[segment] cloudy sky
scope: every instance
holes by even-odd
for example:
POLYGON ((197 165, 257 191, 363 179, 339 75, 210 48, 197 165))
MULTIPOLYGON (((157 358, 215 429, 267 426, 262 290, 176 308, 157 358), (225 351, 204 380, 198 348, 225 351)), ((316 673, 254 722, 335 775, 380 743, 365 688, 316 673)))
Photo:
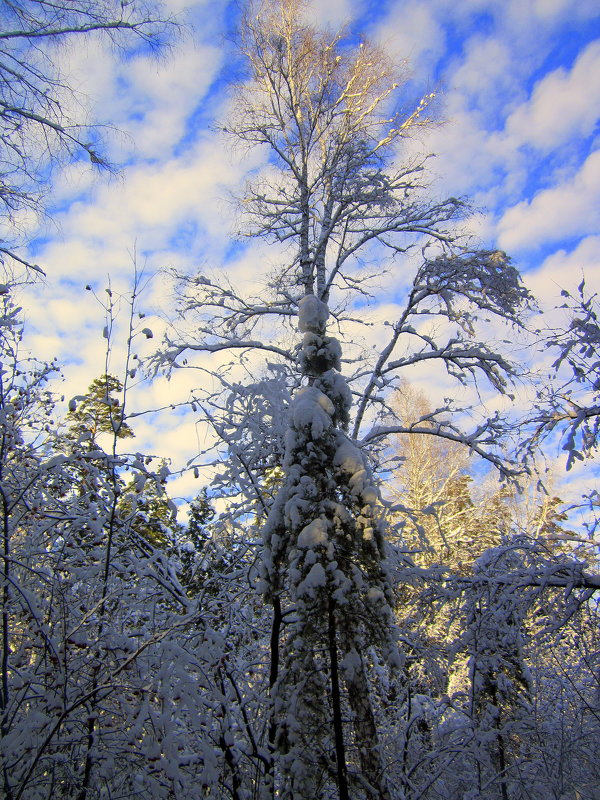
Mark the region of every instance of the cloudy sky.
MULTIPOLYGON (((552 305, 563 288, 575 288, 585 271, 587 286, 600 288, 600 8, 596 0, 312 0, 312 19, 335 28, 349 21, 356 32, 378 40, 393 57, 410 64, 410 91, 438 91, 440 124, 431 129, 419 144, 437 156, 433 166, 435 192, 468 197, 479 211, 471 224, 484 246, 506 250, 544 304, 552 305)), ((64 366, 66 402, 105 370, 104 312, 101 305, 109 279, 115 297, 132 283, 133 263, 149 277, 163 267, 229 269, 237 282, 250 284, 264 263, 265 250, 234 245, 235 217, 231 201, 248 171, 259 166, 264 155, 235 152, 219 135, 214 124, 226 114, 231 98, 227 90, 232 60, 229 39, 235 19, 234 5, 226 0, 170 0, 168 5, 195 26, 193 31, 160 60, 141 51, 124 59, 96 40, 81 41, 60 54, 63 65, 78 92, 81 111, 118 129, 118 134, 107 131, 106 148, 109 157, 124 168, 118 177, 98 176, 84 163, 73 164, 54 175, 50 204, 52 222, 34 230, 29 255, 47 271, 47 281, 23 292, 30 348, 40 359, 57 357, 64 366)), ((139 450, 172 457, 174 469, 182 466, 203 444, 204 433, 192 417, 170 412, 152 420, 140 417, 133 422, 139 450)), ((170 383, 163 379, 133 387, 132 408, 148 408, 186 399, 199 377, 182 369, 170 383)), ((169 309, 173 299, 167 284, 157 276, 139 300, 141 310, 169 309)), ((176 494, 188 495, 198 487, 189 474, 177 481, 176 494)), ((119 334, 116 330, 110 372, 121 374, 119 334)), ((155 341, 138 340, 147 353, 155 341)))

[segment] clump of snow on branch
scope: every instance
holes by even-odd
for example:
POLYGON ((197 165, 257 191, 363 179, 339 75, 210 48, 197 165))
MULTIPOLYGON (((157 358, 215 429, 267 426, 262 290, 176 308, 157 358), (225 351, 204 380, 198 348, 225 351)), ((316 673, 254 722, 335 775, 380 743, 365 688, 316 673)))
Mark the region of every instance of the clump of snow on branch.
POLYGON ((314 520, 303 529, 298 537, 298 546, 303 547, 311 547, 326 545, 328 541, 328 531, 327 522, 321 518, 314 520))
POLYGON ((304 336, 302 348, 300 352, 299 361, 302 371, 307 374, 317 375, 330 369, 340 369, 341 359, 341 347, 337 339, 320 335, 311 331, 307 331, 304 336))
POLYGON ((335 406, 327 396, 317 388, 313 386, 308 386, 299 391, 292 405, 291 414, 294 428, 298 431, 309 431, 312 439, 319 439, 332 423, 332 417, 335 411, 335 406))
POLYGON ((320 333, 324 331, 329 315, 328 306, 312 294, 308 294, 301 299, 298 305, 298 327, 301 332, 311 332, 320 333))

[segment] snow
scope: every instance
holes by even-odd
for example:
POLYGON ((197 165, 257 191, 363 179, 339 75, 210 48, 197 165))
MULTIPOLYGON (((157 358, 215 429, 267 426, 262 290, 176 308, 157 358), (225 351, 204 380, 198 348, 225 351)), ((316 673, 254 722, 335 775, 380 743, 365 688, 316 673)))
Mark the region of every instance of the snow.
POLYGON ((324 569, 321 563, 317 562, 311 568, 308 574, 301 583, 297 586, 297 593, 299 597, 305 595, 314 595, 316 589, 326 586, 327 582, 327 577, 324 569))
POLYGON ((302 298, 298 305, 298 327, 301 332, 311 331, 315 333, 320 333, 324 331, 329 314, 327 305, 321 301, 314 295, 310 294, 302 298))
POLYGON ((297 394, 292 407, 291 414, 293 427, 297 430, 309 431, 314 440, 321 438, 325 430, 332 426, 332 417, 335 412, 335 407, 329 398, 315 386, 308 386, 300 390, 297 394))
POLYGON ((374 541, 374 530, 372 526, 368 526, 363 529, 362 535, 364 540, 366 541, 370 541, 370 542, 374 541))
POLYGON ((365 464, 360 450, 346 437, 340 436, 333 462, 334 466, 338 468, 344 474, 352 476, 360 472, 365 470, 365 464))
MULTIPOLYGON (((352 403, 352 393, 345 378, 338 372, 334 369, 330 369, 319 376, 315 384, 328 395, 336 407, 343 408, 348 410, 352 403)), ((341 355, 341 346, 340 348, 340 357, 341 355)))
POLYGON ((312 372, 319 375, 325 371, 332 369, 339 369, 341 365, 341 358, 342 350, 339 341, 335 338, 322 335, 313 331, 308 331, 304 333, 302 347, 300 354, 300 365, 304 371, 312 372))
POLYGON ((381 601, 381 602, 385 601, 385 597, 383 592, 380 588, 372 587, 367 591, 367 598, 370 602, 375 603, 381 601))
POLYGON ((354 648, 349 652, 347 653, 340 663, 340 666, 345 675, 346 679, 352 681, 357 673, 362 667, 361 658, 354 648))
POLYGON ((373 507, 378 503, 379 497, 379 493, 378 488, 371 484, 363 484, 360 488, 360 498, 364 504, 373 507))
POLYGON ((308 502, 302 495, 293 495, 285 504, 285 519, 292 529, 298 528, 302 523, 309 508, 308 502))
POLYGON ((317 518, 303 528, 298 537, 298 546, 310 548, 321 545, 326 545, 328 541, 328 529, 326 520, 321 518, 317 518))
POLYGON ((350 440, 344 433, 340 431, 337 438, 337 446, 333 460, 333 464, 345 478, 352 494, 365 506, 375 507, 379 500, 379 492, 372 482, 372 476, 362 453, 350 440))

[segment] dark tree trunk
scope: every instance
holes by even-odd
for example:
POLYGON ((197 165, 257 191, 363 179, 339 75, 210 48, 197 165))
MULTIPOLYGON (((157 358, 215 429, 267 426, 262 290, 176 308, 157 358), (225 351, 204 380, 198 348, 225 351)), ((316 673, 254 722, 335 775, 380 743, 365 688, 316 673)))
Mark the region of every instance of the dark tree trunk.
POLYGON ((343 732, 343 726, 341 708, 341 697, 339 681, 339 673, 336 624, 334 602, 330 597, 328 608, 328 631, 330 666, 331 690, 332 698, 334 739, 335 745, 337 779, 339 796, 339 800, 349 800, 347 770, 343 732))
POLYGON ((349 704, 354 715, 354 733, 357 746, 362 773, 372 788, 374 796, 383 800, 390 800, 390 796, 383 774, 380 758, 378 736, 376 723, 371 704, 369 687, 365 673, 362 655, 359 654, 360 666, 355 669, 351 678, 346 678, 349 704))

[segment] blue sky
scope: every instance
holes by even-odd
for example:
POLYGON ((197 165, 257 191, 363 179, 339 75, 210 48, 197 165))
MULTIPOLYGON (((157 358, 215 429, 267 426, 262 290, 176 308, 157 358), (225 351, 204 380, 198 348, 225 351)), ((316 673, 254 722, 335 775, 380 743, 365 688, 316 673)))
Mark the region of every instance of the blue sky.
MULTIPOLYGON (((377 39, 393 58, 410 63, 409 93, 438 91, 438 116, 443 122, 422 135, 414 146, 436 154, 432 191, 448 196, 468 196, 479 212, 469 224, 483 246, 507 250, 544 307, 557 303, 561 287, 575 288, 585 270, 588 287, 600 289, 600 8, 596 0, 313 0, 309 12, 313 21, 336 28, 349 21, 355 33, 377 39)), ((235 245, 235 215, 230 199, 243 185, 244 176, 264 163, 264 153, 241 153, 228 146, 214 125, 225 116, 231 99, 227 89, 234 60, 227 36, 235 19, 235 6, 225 0, 169 1, 171 10, 187 14, 196 29, 160 60, 140 50, 124 60, 97 40, 80 41, 60 53, 64 68, 80 91, 78 112, 111 124, 122 132, 106 134, 108 156, 125 167, 120 177, 98 176, 84 162, 70 165, 54 174, 50 199, 51 224, 32 228, 31 255, 47 271, 47 282, 25 292, 29 347, 41 358, 57 357, 65 366, 65 398, 81 393, 104 368, 103 310, 84 287, 90 283, 101 297, 109 275, 114 291, 125 291, 131 281, 133 260, 150 275, 165 265, 189 269, 226 269, 238 285, 251 287, 257 273, 274 255, 261 244, 235 245)), ((180 467, 206 441, 193 416, 165 415, 159 420, 136 419, 137 448, 173 457, 173 467, 180 467)), ((181 371, 169 382, 164 378, 138 386, 132 393, 132 408, 146 408, 184 400, 199 378, 193 371, 181 371)), ((141 308, 168 311, 173 301, 168 285, 157 276, 141 301, 141 308)), ((189 474, 178 481, 176 491, 184 496, 198 489, 189 474)), ((111 369, 119 375, 121 347, 116 341, 111 369)), ((160 336, 162 322, 154 320, 155 339, 142 345, 148 350, 160 336)), ((381 312, 395 299, 385 292, 380 298, 381 312)))

